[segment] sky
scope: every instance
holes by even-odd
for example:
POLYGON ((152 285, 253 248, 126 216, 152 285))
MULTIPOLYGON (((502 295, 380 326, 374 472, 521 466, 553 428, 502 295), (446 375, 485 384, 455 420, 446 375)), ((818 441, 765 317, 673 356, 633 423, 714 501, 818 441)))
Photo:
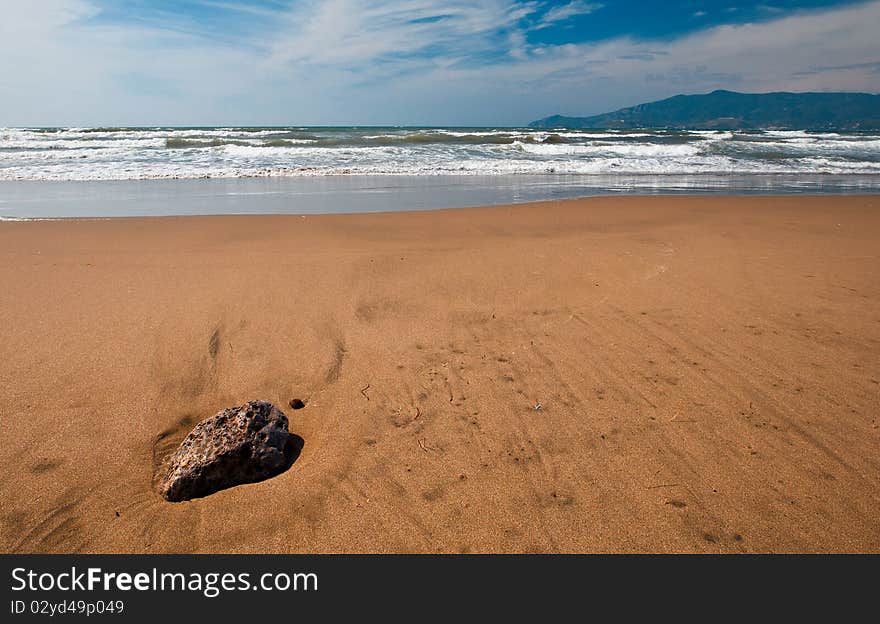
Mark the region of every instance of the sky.
POLYGON ((0 0, 0 126, 242 125, 520 125, 551 114, 590 115, 678 94, 707 92, 719 88, 750 92, 787 91, 880 91, 880 0, 859 2, 832 0, 747 2, 743 0, 689 1, 487 0, 0 0))

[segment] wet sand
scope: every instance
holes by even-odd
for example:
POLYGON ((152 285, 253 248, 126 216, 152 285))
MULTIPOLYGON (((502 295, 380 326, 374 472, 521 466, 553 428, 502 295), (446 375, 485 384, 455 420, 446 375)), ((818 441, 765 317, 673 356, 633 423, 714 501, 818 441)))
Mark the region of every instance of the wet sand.
POLYGON ((308 216, 238 216, 22 222, 0 224, 0 552, 880 552, 880 196, 860 197, 629 197, 417 213, 308 216), (282 405, 304 447, 295 464, 279 477, 183 503, 167 503, 155 491, 167 457, 198 420, 253 398, 282 405), (304 410, 286 407, 293 397, 306 401, 304 410))

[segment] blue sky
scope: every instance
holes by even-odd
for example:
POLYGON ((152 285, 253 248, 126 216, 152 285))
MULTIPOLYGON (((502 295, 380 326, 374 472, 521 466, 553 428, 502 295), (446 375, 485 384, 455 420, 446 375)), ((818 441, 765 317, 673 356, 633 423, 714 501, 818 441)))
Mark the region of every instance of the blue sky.
POLYGON ((516 125, 550 114, 591 114, 666 96, 725 88, 744 91, 815 90, 880 91, 880 2, 848 2, 825 0, 748 2, 537 0, 45 0, 31 3, 0 1, 0 125, 321 124, 516 125))

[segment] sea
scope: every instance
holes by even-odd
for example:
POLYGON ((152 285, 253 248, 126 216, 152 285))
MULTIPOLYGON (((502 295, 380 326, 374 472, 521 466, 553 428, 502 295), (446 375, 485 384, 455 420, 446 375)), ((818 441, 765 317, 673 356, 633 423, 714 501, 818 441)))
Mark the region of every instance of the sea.
POLYGON ((540 130, 525 128, 300 127, 0 128, 0 219, 271 213, 310 214, 434 209, 621 194, 871 194, 880 192, 880 133, 785 131, 577 130, 540 130))

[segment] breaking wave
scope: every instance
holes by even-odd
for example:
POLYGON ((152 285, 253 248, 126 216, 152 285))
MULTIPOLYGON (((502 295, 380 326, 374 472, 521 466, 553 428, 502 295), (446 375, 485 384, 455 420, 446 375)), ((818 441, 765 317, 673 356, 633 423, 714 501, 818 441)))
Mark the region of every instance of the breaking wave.
POLYGON ((346 175, 513 175, 520 174, 625 175, 756 174, 880 175, 880 134, 813 133, 802 131, 693 131, 537 130, 517 128, 312 128, 292 127, 159 128, 0 128, 0 180, 101 180, 346 175))

